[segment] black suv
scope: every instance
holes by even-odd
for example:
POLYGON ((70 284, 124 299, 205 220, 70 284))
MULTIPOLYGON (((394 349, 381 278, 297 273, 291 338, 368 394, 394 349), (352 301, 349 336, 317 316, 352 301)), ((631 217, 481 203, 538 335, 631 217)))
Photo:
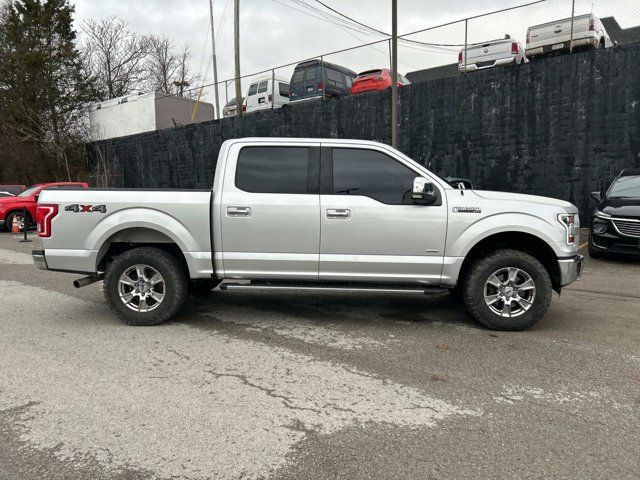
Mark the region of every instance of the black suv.
POLYGON ((328 98, 348 96, 350 93, 351 86, 357 75, 356 73, 344 67, 319 60, 312 60, 297 65, 294 70, 290 83, 290 102, 297 102, 311 99, 324 97, 328 98))
POLYGON ((591 222, 589 244, 589 256, 596 258, 606 253, 629 255, 640 257, 640 169, 636 170, 623 170, 620 174, 612 183, 606 192, 593 192, 591 196, 599 202, 591 217, 591 222))

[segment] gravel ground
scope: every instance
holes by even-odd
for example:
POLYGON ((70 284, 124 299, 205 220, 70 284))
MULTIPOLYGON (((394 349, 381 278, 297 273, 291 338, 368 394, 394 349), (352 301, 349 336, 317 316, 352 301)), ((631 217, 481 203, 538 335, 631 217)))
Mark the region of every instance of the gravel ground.
POLYGON ((207 297, 194 298, 175 322, 155 328, 127 328, 110 314, 97 284, 76 291, 70 284, 76 276, 36 270, 28 256, 34 244, 19 243, 13 235, 1 234, 0 247, 0 479, 179 479, 562 478, 638 478, 640 459, 640 262, 587 260, 584 279, 555 296, 548 314, 537 326, 523 333, 490 332, 476 326, 455 299, 448 295, 407 297, 403 295, 213 292, 207 297))

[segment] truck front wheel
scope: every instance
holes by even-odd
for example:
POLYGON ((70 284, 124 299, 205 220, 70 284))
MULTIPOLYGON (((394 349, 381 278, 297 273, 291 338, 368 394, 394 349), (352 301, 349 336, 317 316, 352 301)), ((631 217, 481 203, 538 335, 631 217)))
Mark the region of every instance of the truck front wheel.
POLYGON ((104 293, 111 310, 126 324, 136 326, 147 326, 160 324, 172 318, 182 306, 187 296, 188 284, 186 273, 174 256, 161 249, 150 247, 140 247, 125 252, 114 259, 107 268, 104 281, 104 293))
POLYGON ((537 323, 547 311, 552 297, 552 284, 548 273, 542 264, 532 256, 521 251, 504 249, 498 250, 483 258, 479 259, 471 266, 463 286, 463 298, 466 308, 477 322, 489 329, 507 331, 521 331, 537 323))

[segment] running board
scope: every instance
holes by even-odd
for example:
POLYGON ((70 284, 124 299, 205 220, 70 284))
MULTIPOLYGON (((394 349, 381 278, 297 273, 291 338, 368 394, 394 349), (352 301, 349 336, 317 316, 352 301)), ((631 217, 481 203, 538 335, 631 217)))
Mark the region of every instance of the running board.
POLYGON ((375 293, 402 294, 418 294, 423 295, 440 294, 448 292, 448 289, 437 287, 430 287, 402 286, 380 285, 362 286, 344 285, 329 283, 325 284, 319 283, 308 284, 302 283, 273 283, 254 282, 241 284, 235 283, 223 283, 220 287, 221 290, 257 290, 280 291, 318 291, 337 292, 366 293, 370 292, 375 293))

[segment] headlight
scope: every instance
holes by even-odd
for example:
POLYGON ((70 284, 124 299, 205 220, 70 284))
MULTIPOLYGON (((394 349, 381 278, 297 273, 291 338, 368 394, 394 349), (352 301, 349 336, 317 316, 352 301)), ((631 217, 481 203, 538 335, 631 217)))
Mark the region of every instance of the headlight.
POLYGON ((609 220, 612 218, 611 215, 609 215, 605 213, 598 210, 596 210, 595 215, 598 218, 605 220, 609 220))
POLYGON ((566 238, 567 244, 571 245, 576 242, 577 231, 579 231, 579 222, 577 214, 558 214, 558 220, 564 225, 566 232, 566 238))

